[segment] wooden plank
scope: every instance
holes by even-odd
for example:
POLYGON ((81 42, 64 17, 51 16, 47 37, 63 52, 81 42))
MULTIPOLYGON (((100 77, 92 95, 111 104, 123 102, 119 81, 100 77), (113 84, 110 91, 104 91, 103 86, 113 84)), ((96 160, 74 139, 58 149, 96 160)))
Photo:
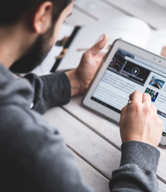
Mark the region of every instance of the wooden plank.
POLYGON ((121 138, 119 132, 119 126, 105 119, 91 111, 84 108, 81 103, 82 97, 83 96, 79 96, 72 98, 69 104, 62 107, 67 110, 75 116, 85 123, 86 121, 87 125, 88 125, 96 130, 115 144, 120 148, 121 144, 121 138))
MULTIPOLYGON (((84 180, 86 184, 92 187, 95 191, 96 192, 110 192, 109 189, 109 180, 104 177, 99 173, 92 167, 88 164, 75 154, 74 154, 76 161, 77 166, 78 164, 79 169, 81 172, 84 180)), ((159 185, 159 192, 165 192, 166 190, 166 185, 162 182, 159 180, 158 179, 159 185)))
POLYGON ((107 179, 102 175, 98 172, 92 167, 78 156, 75 154, 74 154, 76 162, 76 163, 78 166, 83 178, 84 182, 95 190, 95 192, 110 192, 109 187, 109 180, 107 179))
POLYGON ((75 7, 79 9, 81 11, 99 20, 101 20, 115 17, 127 15, 113 7, 109 6, 105 3, 99 0, 85 0, 83 1, 75 1, 75 7))
POLYGON ((162 182, 158 180, 159 182, 159 192, 166 192, 166 185, 162 182))
MULTIPOLYGON (((81 105, 81 101, 82 97, 79 96, 79 97, 72 98, 70 103, 67 105, 62 107, 70 113, 72 114, 82 122, 83 122, 93 129, 100 135, 101 133, 101 136, 112 143, 112 142, 120 148, 121 144, 121 142, 119 128, 118 126, 105 119, 86 109, 81 105)), ((166 181, 166 171, 165 173, 166 167, 166 154, 164 149, 158 148, 161 153, 157 174, 166 181)))
POLYGON ((76 8, 74 6, 72 13, 72 15, 65 20, 69 25, 78 26, 76 25, 81 26, 83 25, 94 21, 95 19, 80 11, 76 8))
MULTIPOLYGON (((60 108, 54 108, 45 113, 44 117, 48 122, 57 127, 63 136, 66 142, 70 147, 71 148, 91 165, 99 172, 103 174, 106 178, 110 179, 113 170, 118 168, 119 167, 120 159, 120 153, 117 149, 112 146, 81 123, 60 108)), ((84 175, 87 175, 87 180, 89 180, 90 185, 94 184, 94 181, 90 181, 90 175, 88 178, 88 172, 84 175)), ((159 181, 159 185, 162 190, 165 188, 163 183, 159 181)))
POLYGON ((106 3, 112 7, 113 6, 133 16, 140 18, 146 22, 151 26, 157 29, 161 29, 166 28, 166 21, 165 23, 166 17, 166 12, 165 8, 158 6, 155 4, 149 1, 145 0, 106 0, 101 0, 101 1, 106 3))
POLYGON ((110 178, 113 170, 118 168, 120 163, 120 158, 121 154, 119 150, 118 150, 88 128, 77 120, 62 109, 58 107, 50 110, 45 114, 44 115, 48 122, 57 127, 61 133, 64 138, 66 143, 75 151, 82 156, 92 165, 102 173, 105 177, 110 178))

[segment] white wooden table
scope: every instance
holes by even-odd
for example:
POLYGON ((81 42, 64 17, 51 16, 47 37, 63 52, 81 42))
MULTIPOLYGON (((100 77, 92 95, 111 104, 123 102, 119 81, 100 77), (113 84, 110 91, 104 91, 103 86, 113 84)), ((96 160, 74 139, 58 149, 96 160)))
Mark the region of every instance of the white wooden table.
MULTIPOLYGON (((86 183, 93 187, 96 192, 108 192, 109 190, 108 184, 113 170, 119 167, 121 152, 120 153, 121 140, 118 126, 82 107, 81 103, 82 95, 71 99, 70 103, 68 105, 54 108, 48 111, 44 116, 48 121, 50 123, 55 125, 59 129, 65 140, 68 147, 73 153, 75 155, 76 161, 86 183)), ((81 25, 98 20, 112 18, 116 16, 130 15, 138 17, 142 19, 155 29, 166 28, 166 9, 151 3, 146 0, 80 0, 75 2, 72 16, 66 21, 72 25, 81 25)), ((158 178, 160 191, 166 192, 166 150, 159 148, 161 156, 157 172, 157 176, 158 178)))

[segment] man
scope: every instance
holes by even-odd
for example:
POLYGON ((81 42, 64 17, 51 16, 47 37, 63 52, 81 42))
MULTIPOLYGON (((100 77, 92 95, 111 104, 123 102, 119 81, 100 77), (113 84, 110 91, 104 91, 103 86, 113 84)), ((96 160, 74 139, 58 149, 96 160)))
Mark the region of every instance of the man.
MULTIPOLYGON (((14 72, 23 73, 30 72, 35 66, 39 65, 57 39, 60 27, 66 17, 71 14, 73 5, 73 0, 1 0, 0 7, 0 113, 0 191, 9 192, 54 192, 91 192, 90 188, 84 184, 70 152, 66 149, 64 141, 56 128, 50 127, 39 114, 54 106, 64 104, 69 102, 71 96, 84 93, 94 76, 104 56, 103 54, 98 54, 108 41, 106 36, 84 54, 78 68, 74 70, 64 73, 59 73, 41 77, 31 74, 22 79, 15 80, 9 68, 14 72), (33 110, 29 109, 33 102, 33 110), (48 131, 54 129, 54 132, 48 131)), ((122 111, 120 126, 122 141, 122 155, 120 168, 114 171, 110 184, 110 191, 157 191, 158 187, 155 173, 158 165, 159 153, 157 149, 161 136, 162 130, 162 122, 157 116, 156 108, 151 104, 150 95, 136 92, 130 96, 130 100, 128 104, 122 111)))

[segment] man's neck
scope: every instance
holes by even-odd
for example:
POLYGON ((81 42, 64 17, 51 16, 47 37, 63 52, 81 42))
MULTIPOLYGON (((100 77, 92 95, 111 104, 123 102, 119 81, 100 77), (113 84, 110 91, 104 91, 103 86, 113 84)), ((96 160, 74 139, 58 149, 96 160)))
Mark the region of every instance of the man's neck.
POLYGON ((13 29, 12 28, 8 28, 4 27, 6 28, 0 28, 0 63, 4 65, 7 68, 9 68, 13 62, 16 58, 17 57, 16 53, 17 45, 15 41, 14 43, 15 39, 15 33, 13 29))
POLYGON ((17 60, 27 51, 28 47, 33 41, 29 34, 21 24, 14 27, 8 27, 0 28, 0 63, 6 67, 6 68, 10 68, 13 63, 17 60))

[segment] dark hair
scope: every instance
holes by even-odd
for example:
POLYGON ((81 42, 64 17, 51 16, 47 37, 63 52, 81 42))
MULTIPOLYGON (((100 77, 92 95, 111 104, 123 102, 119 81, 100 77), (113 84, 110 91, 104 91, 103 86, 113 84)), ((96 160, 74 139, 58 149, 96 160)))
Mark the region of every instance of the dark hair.
MULTIPOLYGON (((46 0, 0 0, 0 26, 7 26, 12 25, 17 23, 27 14, 31 12, 33 15, 33 13, 43 2, 48 1, 46 0)), ((59 17, 61 13, 72 1, 72 0, 47 0, 49 1, 53 3, 53 11, 52 16, 53 22, 57 22, 56 21, 59 17)))

